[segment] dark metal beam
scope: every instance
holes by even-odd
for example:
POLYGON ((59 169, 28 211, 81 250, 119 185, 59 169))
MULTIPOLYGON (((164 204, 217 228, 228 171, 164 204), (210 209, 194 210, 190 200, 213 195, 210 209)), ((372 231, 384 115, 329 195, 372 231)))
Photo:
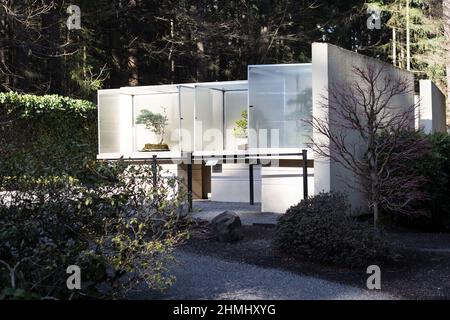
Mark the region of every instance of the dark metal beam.
POLYGON ((254 175, 253 164, 249 164, 249 192, 250 192, 249 196, 250 201, 250 205, 254 205, 254 175))
POLYGON ((188 193, 189 209, 190 213, 192 211, 193 189, 192 181, 193 179, 193 160, 192 153, 188 153, 187 156, 188 157, 187 162, 187 179, 188 193))
POLYGON ((305 149, 302 150, 303 166, 303 198, 306 199, 308 198, 308 175, 307 156, 307 150, 305 149))

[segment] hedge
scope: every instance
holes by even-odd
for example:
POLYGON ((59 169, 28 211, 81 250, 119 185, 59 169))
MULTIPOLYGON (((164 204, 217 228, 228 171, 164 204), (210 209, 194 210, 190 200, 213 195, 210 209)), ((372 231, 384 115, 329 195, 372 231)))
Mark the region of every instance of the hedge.
POLYGON ((56 95, 47 95, 41 96, 21 94, 14 92, 0 93, 0 177, 35 176, 69 174, 75 176, 84 175, 86 163, 95 159, 95 155, 97 151, 97 128, 96 105, 88 101, 73 99, 56 95))

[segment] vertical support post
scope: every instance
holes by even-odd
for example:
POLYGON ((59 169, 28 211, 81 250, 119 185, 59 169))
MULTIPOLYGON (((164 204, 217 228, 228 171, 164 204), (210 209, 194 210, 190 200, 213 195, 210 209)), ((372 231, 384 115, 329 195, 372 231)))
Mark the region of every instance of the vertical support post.
POLYGON ((308 176, 307 157, 307 150, 305 149, 302 150, 303 168, 303 199, 307 199, 308 197, 308 176))
POLYGON ((251 163, 249 163, 249 192, 250 192, 249 196, 250 201, 250 205, 254 205, 254 175, 253 164, 251 163))
POLYGON ((227 142, 226 139, 225 129, 226 113, 225 104, 226 106, 226 92, 225 90, 221 90, 222 94, 222 128, 223 136, 222 143, 223 143, 222 147, 224 151, 227 148, 225 147, 227 142))
POLYGON ((137 146, 136 145, 136 135, 135 124, 135 120, 133 119, 137 119, 135 117, 135 95, 131 95, 132 103, 131 107, 132 109, 131 123, 132 131, 132 135, 131 139, 132 141, 132 145, 131 150, 134 151, 137 146))
POLYGON ((158 175, 157 168, 157 157, 158 156, 154 155, 152 157, 152 172, 153 184, 153 188, 155 188, 156 190, 157 184, 157 173, 158 175))
POLYGON ((193 189, 192 185, 193 175, 193 157, 191 152, 190 151, 187 155, 188 159, 187 160, 187 180, 188 194, 189 210, 191 213, 192 209, 193 189))

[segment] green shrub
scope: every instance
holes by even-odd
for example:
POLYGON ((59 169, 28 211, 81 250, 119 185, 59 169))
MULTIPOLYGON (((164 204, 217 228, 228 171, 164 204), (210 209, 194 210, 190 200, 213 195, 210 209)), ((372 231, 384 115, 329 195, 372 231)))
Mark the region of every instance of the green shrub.
MULTIPOLYGON (((423 132, 413 132, 405 131, 397 142, 397 146, 394 152, 402 152, 405 148, 403 146, 425 140, 428 145, 429 151, 418 156, 415 161, 397 161, 389 163, 384 170, 389 173, 390 178, 394 179, 398 177, 408 177, 419 174, 424 179, 416 190, 409 190, 412 192, 417 192, 421 195, 413 198, 408 202, 409 213, 401 212, 392 208, 383 207, 384 213, 393 221, 401 225, 413 228, 430 231, 450 231, 450 184, 450 135, 445 133, 424 134, 423 132), (419 214, 408 214, 414 211, 419 214)), ((378 139, 385 139, 387 135, 383 134, 378 139)))
POLYGON ((53 95, 37 96, 9 92, 0 94, 0 176, 35 176, 69 174, 73 176, 82 178, 86 171, 86 164, 94 159, 97 152, 97 125, 96 106, 88 101, 79 100, 53 95))
POLYGON ((430 194, 431 200, 430 210, 431 216, 431 224, 436 229, 450 232, 450 150, 450 134, 444 133, 436 133, 428 136, 428 138, 432 145, 432 161, 435 165, 423 164, 423 169, 427 171, 429 178, 426 188, 427 192, 430 194), (434 167, 438 170, 429 170, 434 167))
POLYGON ((168 265, 173 259, 172 250, 188 236, 189 220, 185 211, 187 195, 177 177, 163 177, 159 172, 156 186, 152 185, 153 178, 150 166, 145 165, 133 166, 119 162, 114 164, 101 164, 102 168, 96 168, 103 174, 99 184, 87 186, 70 177, 23 178, 14 182, 21 187, 12 192, 0 185, 0 289, 0 299, 25 299, 45 297, 61 298, 102 297, 122 297, 136 286, 144 284, 153 289, 162 290, 171 285, 174 280, 168 265), (69 291, 66 286, 66 270, 69 265, 78 265, 81 269, 82 290, 69 291))
POLYGON ((372 226, 367 223, 357 221, 356 218, 346 215, 351 209, 345 196, 339 193, 322 193, 305 200, 288 209, 286 213, 279 218, 276 229, 275 246, 283 252, 311 261, 327 264, 352 267, 366 267, 372 264, 379 264, 390 260, 391 253, 387 246, 382 239, 374 235, 372 226))

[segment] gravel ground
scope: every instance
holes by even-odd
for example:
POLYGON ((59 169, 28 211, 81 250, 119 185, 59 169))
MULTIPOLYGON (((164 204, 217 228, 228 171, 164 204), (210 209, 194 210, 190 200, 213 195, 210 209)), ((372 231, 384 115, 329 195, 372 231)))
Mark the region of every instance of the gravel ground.
POLYGON ((194 210, 193 217, 194 218, 210 221, 219 214, 225 211, 232 211, 239 215, 241 219, 241 223, 244 225, 251 225, 255 223, 264 224, 276 224, 277 219, 281 214, 265 212, 261 212, 261 204, 257 202, 254 206, 247 203, 240 203, 218 202, 211 201, 194 201, 193 206, 194 210))
POLYGON ((139 295, 130 298, 149 299, 217 299, 231 300, 262 299, 274 300, 281 299, 285 300, 350 299, 396 299, 392 296, 381 292, 370 291, 366 289, 354 287, 312 277, 297 275, 289 272, 273 269, 263 268, 243 263, 225 261, 211 256, 204 256, 186 252, 179 250, 175 255, 180 264, 172 270, 178 281, 164 295, 141 291, 139 295))

